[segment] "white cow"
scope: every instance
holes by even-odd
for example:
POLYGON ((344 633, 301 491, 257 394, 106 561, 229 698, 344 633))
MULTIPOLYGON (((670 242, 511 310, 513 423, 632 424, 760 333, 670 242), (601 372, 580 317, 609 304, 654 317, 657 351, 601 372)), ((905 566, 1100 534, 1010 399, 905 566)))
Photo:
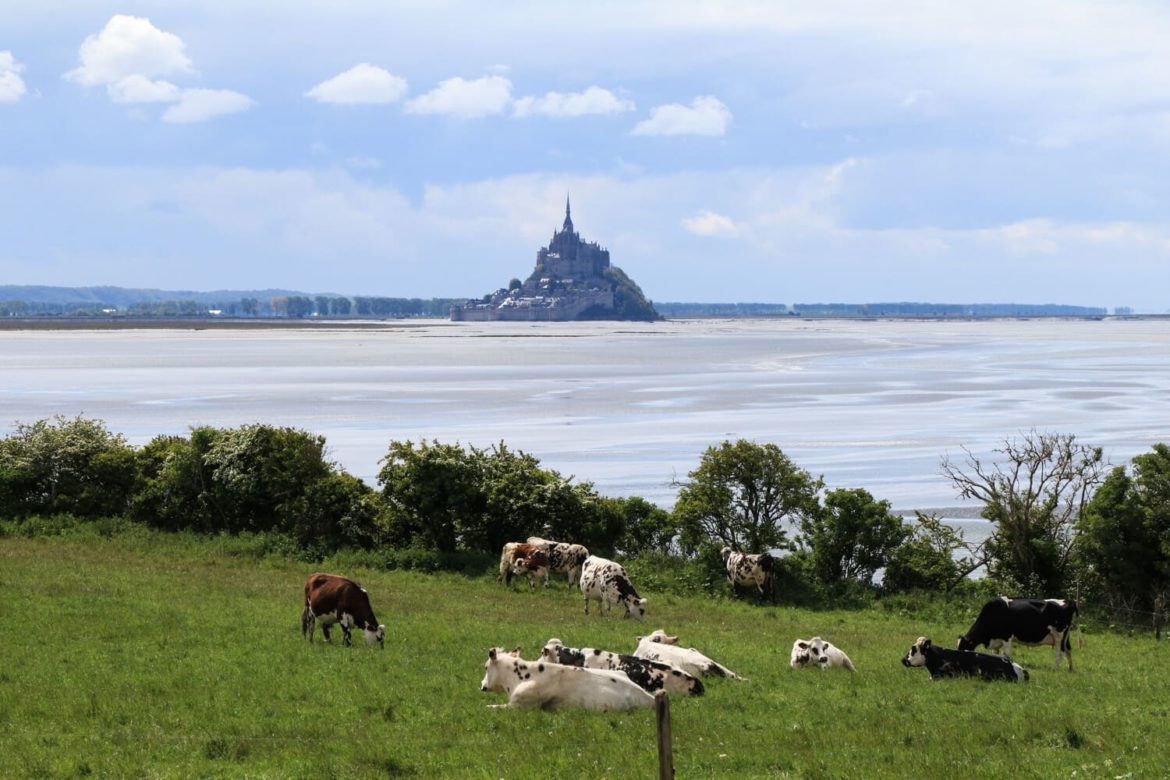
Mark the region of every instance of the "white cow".
POLYGON ((626 610, 626 616, 641 620, 645 617, 647 600, 639 596, 634 588, 624 567, 614 561, 590 555, 584 562, 580 582, 580 587, 585 603, 585 614, 588 614, 589 600, 598 600, 604 613, 609 614, 613 604, 622 604, 626 610))
POLYGON ((712 675, 744 680, 740 676, 693 648, 684 648, 677 646, 678 636, 668 636, 663 630, 659 629, 648 636, 637 636, 638 645, 634 652, 635 656, 668 663, 693 675, 712 675))
POLYGON ((845 653, 835 646, 819 637, 814 637, 809 640, 798 639, 794 641, 790 658, 790 668, 794 669, 812 666, 819 666, 823 671, 832 667, 845 668, 852 672, 856 672, 854 665, 845 653))
POLYGON ((519 657, 518 648, 510 654, 502 648, 491 648, 485 663, 485 675, 481 683, 481 691, 508 692, 509 698, 507 705, 490 705, 500 707, 555 710, 578 708, 594 711, 623 711, 654 706, 654 697, 632 682, 624 673, 589 669, 550 663, 525 661, 519 657))

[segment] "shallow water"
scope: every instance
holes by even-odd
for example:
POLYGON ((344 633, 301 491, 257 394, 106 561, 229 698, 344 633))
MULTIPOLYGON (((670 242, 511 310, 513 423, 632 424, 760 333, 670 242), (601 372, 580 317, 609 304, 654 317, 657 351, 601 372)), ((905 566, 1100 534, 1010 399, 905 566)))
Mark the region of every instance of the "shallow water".
POLYGON ((651 324, 579 323, 414 323, 382 329, 26 331, 0 331, 0 435, 15 425, 57 415, 96 417, 137 445, 163 433, 184 433, 193 425, 233 426, 254 422, 294 426, 325 435, 334 460, 372 484, 390 440, 422 438, 487 446, 502 441, 609 495, 641 495, 667 507, 706 447, 740 437, 776 444, 802 468, 825 477, 828 487, 863 487, 901 510, 946 508, 945 515, 962 514, 953 489, 939 473, 940 457, 963 458, 963 447, 984 456, 1005 439, 1031 429, 1074 434, 1084 443, 1101 446, 1115 464, 1170 439, 1170 321, 1098 321, 876 322, 769 320, 696 320, 651 324))

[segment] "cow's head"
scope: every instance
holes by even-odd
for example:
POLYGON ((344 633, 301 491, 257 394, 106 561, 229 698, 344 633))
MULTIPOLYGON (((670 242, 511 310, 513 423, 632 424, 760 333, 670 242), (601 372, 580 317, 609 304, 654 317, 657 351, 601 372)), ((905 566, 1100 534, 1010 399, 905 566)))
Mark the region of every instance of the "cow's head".
POLYGON ((966 636, 959 636, 957 643, 957 649, 965 651, 975 651, 978 646, 976 642, 966 636))
POLYGON ((520 647, 518 646, 510 653, 503 648, 495 647, 489 649, 488 658, 485 664, 485 675, 481 683, 481 691, 509 691, 511 686, 518 679, 517 666, 522 663, 519 657, 520 647))
POLYGON ((722 559, 725 565, 729 557, 732 552, 731 548, 727 546, 721 547, 720 554, 722 559))
POLYGON ((646 636, 640 636, 636 638, 638 642, 645 640, 664 644, 675 645, 678 643, 678 636, 668 636, 663 629, 658 629, 646 636))
POLYGON ((384 642, 386 630, 384 625, 380 624, 373 630, 367 628, 363 629, 364 634, 368 645, 378 644, 380 648, 384 649, 384 642))
POLYGON ((925 653, 931 648, 932 644, 931 639, 924 637, 919 637, 911 647, 908 653, 902 660, 902 664, 907 667, 921 667, 926 665, 925 653))
POLYGON ((628 596, 623 603, 626 608, 626 612, 625 617, 629 618, 631 617, 637 620, 644 620, 646 612, 647 599, 632 596, 628 596))
POLYGON ((542 649, 541 654, 542 659, 547 662, 556 663, 560 663, 561 652, 564 648, 563 643, 557 638, 550 638, 542 649))

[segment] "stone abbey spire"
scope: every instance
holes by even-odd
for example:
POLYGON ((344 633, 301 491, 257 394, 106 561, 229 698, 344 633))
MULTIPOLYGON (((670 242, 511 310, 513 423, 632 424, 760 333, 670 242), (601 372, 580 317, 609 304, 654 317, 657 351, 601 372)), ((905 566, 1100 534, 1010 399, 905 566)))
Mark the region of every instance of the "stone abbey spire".
POLYGON ((573 224, 571 218, 571 212, 569 196, 567 193, 566 198, 566 211, 565 218, 562 229, 566 232, 571 233, 573 232, 573 224))

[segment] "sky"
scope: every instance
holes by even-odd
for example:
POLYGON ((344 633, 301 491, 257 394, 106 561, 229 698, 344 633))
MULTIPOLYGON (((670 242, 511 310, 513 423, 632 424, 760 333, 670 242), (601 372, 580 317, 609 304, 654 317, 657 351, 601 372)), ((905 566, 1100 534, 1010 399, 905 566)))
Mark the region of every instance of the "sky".
POLYGON ((1170 3, 1128 0, 715 2, 606 0, 487 3, 452 0, 155 0, 0 0, 0 283, 203 290, 281 288, 313 293, 416 297, 477 297, 526 275, 564 217, 566 196, 582 238, 600 243, 653 301, 796 303, 835 302, 1053 303, 1170 312, 1170 3))

